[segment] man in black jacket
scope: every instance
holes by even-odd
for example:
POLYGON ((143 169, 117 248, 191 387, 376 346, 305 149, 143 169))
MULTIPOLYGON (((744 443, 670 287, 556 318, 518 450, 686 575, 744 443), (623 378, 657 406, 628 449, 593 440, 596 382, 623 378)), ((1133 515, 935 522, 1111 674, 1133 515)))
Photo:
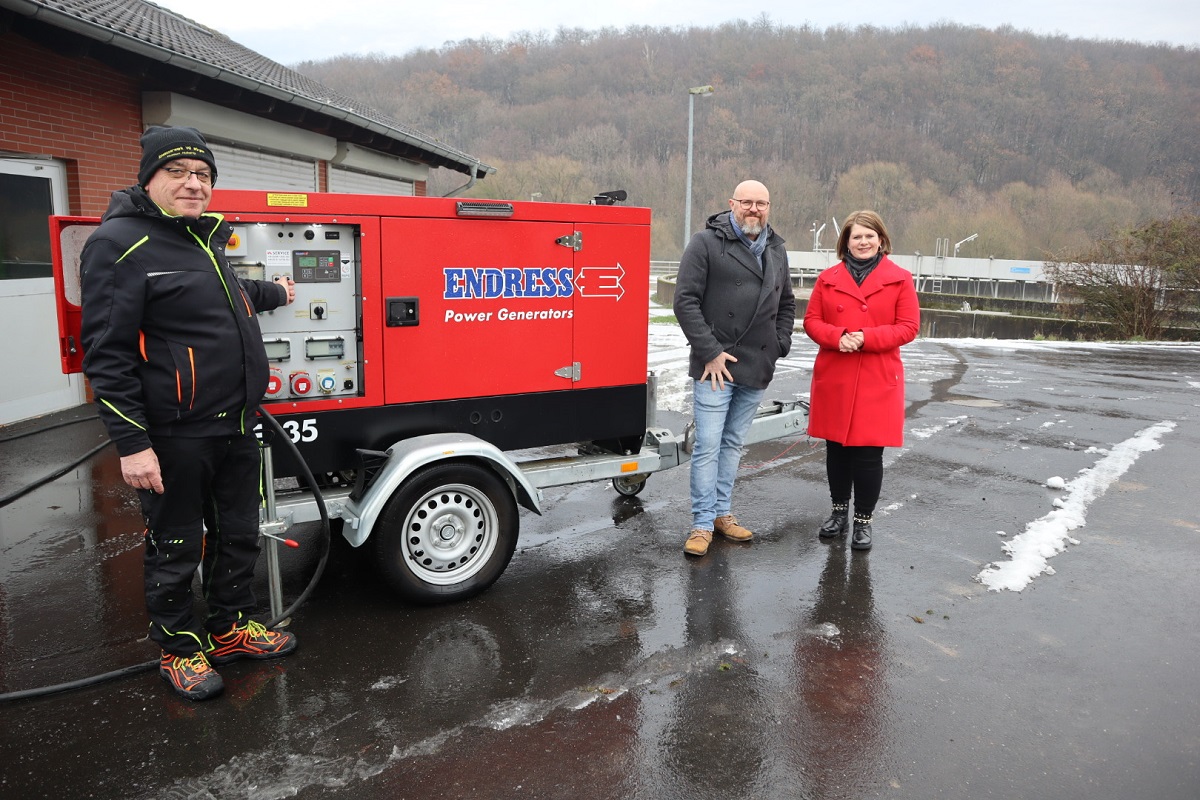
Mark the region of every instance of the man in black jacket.
POLYGON ((691 239, 680 262, 673 310, 691 347, 689 373, 693 380, 695 440, 691 461, 691 487, 692 525, 683 550, 699 557, 706 553, 715 531, 734 541, 749 541, 753 536, 731 512, 731 496, 743 444, 763 394, 773 375, 776 361, 790 351, 795 313, 795 302, 783 239, 768 226, 769 192, 761 182, 750 180, 738 184, 729 203, 731 210, 710 216, 704 229, 691 239))
POLYGON ((255 412, 265 392, 269 369, 256 314, 293 302, 296 291, 289 278, 272 282, 240 280, 223 255, 232 230, 220 214, 206 213, 217 174, 215 159, 201 133, 190 127, 150 127, 143 135, 138 185, 114 193, 101 225, 89 238, 82 253, 82 341, 85 351, 83 367, 102 418, 117 448, 124 480, 137 490, 146 522, 144 574, 150 637, 163 650, 159 673, 178 694, 193 701, 207 699, 223 691, 222 677, 211 667, 242 658, 275 658, 292 652, 297 644, 293 634, 269 630, 246 616, 257 605, 250 585, 258 552, 258 517, 261 457, 253 430, 255 412), (201 563, 208 616, 202 625, 193 616, 192 579, 201 563))

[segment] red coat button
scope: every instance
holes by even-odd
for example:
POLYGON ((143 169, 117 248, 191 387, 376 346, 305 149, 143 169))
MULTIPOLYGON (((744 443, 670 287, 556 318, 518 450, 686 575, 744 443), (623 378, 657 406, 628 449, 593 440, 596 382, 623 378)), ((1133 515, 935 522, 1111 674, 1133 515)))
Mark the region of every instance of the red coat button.
POLYGON ((864 313, 865 312, 868 310, 868 306, 865 304, 864 303, 861 307, 861 309, 864 313))

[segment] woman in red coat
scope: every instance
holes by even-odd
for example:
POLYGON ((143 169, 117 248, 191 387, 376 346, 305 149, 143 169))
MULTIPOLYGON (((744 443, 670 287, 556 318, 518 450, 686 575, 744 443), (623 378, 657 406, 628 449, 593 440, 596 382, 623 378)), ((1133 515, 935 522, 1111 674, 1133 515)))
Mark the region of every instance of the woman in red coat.
POLYGON ((870 550, 872 515, 881 491, 883 447, 902 445, 905 407, 904 372, 898 348, 914 340, 919 330, 919 306, 911 274, 887 258, 892 246, 882 219, 873 211, 860 211, 850 215, 841 231, 835 252, 842 261, 819 274, 804 316, 805 333, 820 346, 813 369, 808 435, 827 440, 826 459, 827 475, 833 510, 817 531, 821 537, 836 537, 846 533, 851 495, 854 499, 852 549, 870 550))

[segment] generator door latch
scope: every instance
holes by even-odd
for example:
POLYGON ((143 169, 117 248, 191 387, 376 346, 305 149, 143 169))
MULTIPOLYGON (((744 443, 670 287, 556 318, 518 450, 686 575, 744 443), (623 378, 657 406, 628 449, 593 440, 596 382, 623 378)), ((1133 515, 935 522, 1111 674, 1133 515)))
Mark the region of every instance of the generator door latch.
POLYGON ((573 362, 572 365, 555 370, 554 374, 559 377, 571 379, 574 382, 581 380, 581 366, 580 362, 573 362))
POLYGON ((582 250, 582 235, 581 231, 576 231, 569 235, 560 237, 555 240, 558 245, 571 248, 575 251, 582 250))
POLYGON ((405 327, 419 325, 419 297, 388 297, 386 301, 387 317, 385 323, 387 327, 405 327))

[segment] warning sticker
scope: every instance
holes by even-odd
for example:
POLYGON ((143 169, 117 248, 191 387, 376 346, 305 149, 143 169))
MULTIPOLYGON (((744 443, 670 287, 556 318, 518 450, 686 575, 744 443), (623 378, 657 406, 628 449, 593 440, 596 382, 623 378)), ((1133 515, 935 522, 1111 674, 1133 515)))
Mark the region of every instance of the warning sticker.
POLYGON ((307 207, 308 203, 307 198, 307 194, 299 193, 267 193, 267 205, 273 207, 307 207))

